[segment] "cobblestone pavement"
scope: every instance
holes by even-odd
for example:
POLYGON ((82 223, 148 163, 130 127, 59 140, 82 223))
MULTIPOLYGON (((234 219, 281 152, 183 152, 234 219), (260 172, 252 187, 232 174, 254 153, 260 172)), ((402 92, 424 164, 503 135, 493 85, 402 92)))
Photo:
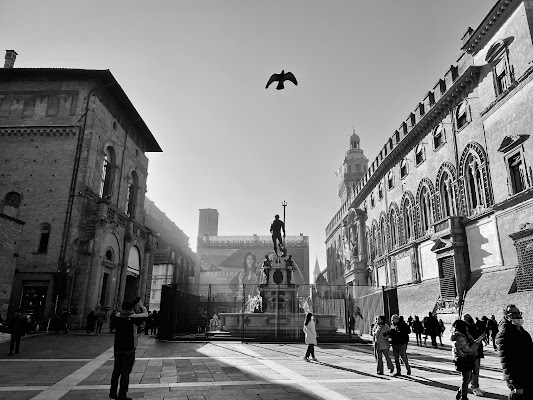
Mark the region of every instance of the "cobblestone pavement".
MULTIPOLYGON (((363 400, 378 399, 454 399, 461 377, 454 371, 449 343, 437 349, 410 344, 408 351, 413 371, 411 376, 394 377, 387 372, 382 376, 376 375, 376 365, 370 345, 336 344, 319 344, 315 352, 319 361, 308 363, 302 359, 307 347, 303 344, 279 344, 226 342, 157 342, 153 337, 141 335, 135 364, 131 375, 129 396, 138 399, 226 400, 325 399, 332 400, 359 399, 363 400)), ((113 335, 87 336, 78 331, 67 334, 43 334, 22 338, 21 354, 7 357, 9 343, 0 344, 0 399, 31 399, 44 400, 67 399, 77 400, 92 399, 107 399, 113 364, 113 335)), ((499 360, 494 350, 488 348, 482 364, 480 384, 488 399, 506 399, 507 390, 503 381, 499 360)))

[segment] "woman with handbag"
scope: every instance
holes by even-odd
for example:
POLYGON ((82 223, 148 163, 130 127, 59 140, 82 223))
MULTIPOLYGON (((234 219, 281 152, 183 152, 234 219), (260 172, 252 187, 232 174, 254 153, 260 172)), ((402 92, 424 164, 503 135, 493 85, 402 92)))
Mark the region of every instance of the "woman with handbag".
POLYGON ((456 395, 457 400, 467 400, 468 388, 475 362, 475 355, 477 352, 480 343, 483 339, 482 335, 474 341, 471 341, 467 332, 467 325, 465 321, 461 320, 457 320, 452 324, 451 335, 453 360, 457 371, 462 373, 462 383, 456 395))

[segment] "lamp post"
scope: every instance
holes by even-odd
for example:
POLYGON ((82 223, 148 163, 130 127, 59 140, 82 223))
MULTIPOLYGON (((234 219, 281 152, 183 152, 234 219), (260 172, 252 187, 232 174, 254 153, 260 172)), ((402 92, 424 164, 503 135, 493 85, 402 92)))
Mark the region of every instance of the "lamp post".
POLYGON ((283 214, 283 220, 285 227, 285 232, 286 230, 286 215, 285 211, 286 211, 287 202, 286 201, 282 201, 283 211, 284 209, 283 214))

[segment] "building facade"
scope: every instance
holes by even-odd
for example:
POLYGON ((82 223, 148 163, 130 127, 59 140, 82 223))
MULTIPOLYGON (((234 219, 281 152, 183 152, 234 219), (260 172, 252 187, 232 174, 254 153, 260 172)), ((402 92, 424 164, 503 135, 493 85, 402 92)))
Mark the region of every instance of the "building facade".
MULTIPOLYGON (((480 316, 500 315, 506 303, 514 303, 525 312, 526 321, 532 322, 533 283, 533 141, 530 137, 533 115, 533 36, 533 1, 499 0, 475 30, 470 28, 463 36, 460 57, 418 103, 385 144, 353 191, 353 198, 345 201, 326 229, 327 254, 344 245, 353 251, 351 255, 337 251, 347 284, 360 260, 366 259, 369 284, 374 290, 396 289, 400 314, 421 315, 433 310, 448 322, 465 312, 480 316), (359 234, 357 247, 342 230, 346 227, 359 234)), ((335 268, 330 256, 327 267, 335 268)))
POLYGON ((189 293, 194 293, 194 264, 196 256, 189 246, 189 237, 149 199, 146 197, 144 202, 145 214, 145 226, 151 233, 154 239, 153 250, 150 254, 150 259, 147 282, 148 286, 147 291, 151 295, 146 303, 151 311, 160 309, 162 285, 173 285, 177 288, 189 293))
POLYGON ((3 221, 18 225, 11 236, 2 240, 14 249, 12 258, 6 265, 12 272, 11 276, 2 274, 2 287, 11 287, 9 298, 9 312, 19 307, 44 322, 55 312, 70 309, 72 326, 81 326, 88 312, 98 307, 108 310, 119 307, 124 298, 145 297, 151 237, 144 225, 144 196, 148 171, 147 152, 160 152, 161 148, 109 70, 56 69, 48 68, 13 68, 14 55, 9 50, 6 55, 6 67, 0 70, 0 209, 3 221))

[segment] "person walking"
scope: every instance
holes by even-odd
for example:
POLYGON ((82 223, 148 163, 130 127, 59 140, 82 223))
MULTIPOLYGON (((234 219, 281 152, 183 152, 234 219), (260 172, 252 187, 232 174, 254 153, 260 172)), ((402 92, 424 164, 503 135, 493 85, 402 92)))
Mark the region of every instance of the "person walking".
POLYGON ((492 343, 494 350, 497 350, 496 341, 495 343, 496 336, 499 330, 498 323, 494 315, 493 314, 489 320, 488 319, 487 326, 488 330, 492 339, 492 343))
POLYGON ((95 328, 96 318, 97 318, 93 310, 87 315, 86 322, 86 331, 87 335, 89 335, 93 332, 95 328))
POLYGON ((151 335, 157 336, 158 327, 159 321, 159 312, 156 310, 154 310, 152 314, 151 323, 151 335))
POLYGON ((98 313, 96 316, 96 326, 97 324, 96 331, 96 335, 100 335, 104 323, 107 322, 107 315, 103 309, 101 308, 100 308, 98 313))
POLYGON ((442 337, 446 328, 445 327, 444 323, 442 319, 439 319, 438 322, 438 335, 441 348, 443 345, 442 341, 442 337))
POLYGON ((319 361, 315 358, 314 347, 317 343, 317 336, 315 324, 314 317, 312 313, 307 313, 305 322, 303 327, 303 331, 305 335, 305 342, 308 346, 307 350, 304 357, 304 361, 310 362, 309 357, 310 355, 314 361, 319 361))
POLYGON ((531 336, 522 326, 524 321, 520 310, 513 304, 509 304, 504 311, 504 317, 499 325, 499 330, 496 336, 496 344, 498 349, 503 371, 503 377, 510 391, 508 399, 518 400, 533 399, 533 385, 531 377, 533 376, 533 369, 531 360, 533 359, 533 342, 531 336))
POLYGON ((355 323, 356 321, 354 316, 353 313, 350 313, 349 320, 349 333, 351 334, 355 334, 355 323))
POLYGON ((110 333, 114 333, 115 328, 115 324, 116 318, 120 315, 120 311, 117 309, 115 309, 115 310, 111 312, 110 319, 110 333))
POLYGON ((114 365, 111 379, 110 392, 109 396, 111 399, 128 400, 132 400, 127 395, 129 384, 129 376, 135 362, 135 351, 137 347, 138 337, 136 324, 142 323, 142 318, 146 318, 148 314, 145 307, 141 303, 137 308, 139 312, 135 313, 134 309, 135 304, 125 300, 122 305, 122 310, 119 317, 117 317, 115 322, 114 355, 114 365), (120 390, 119 387, 119 377, 120 379, 120 390))
POLYGON ((462 373, 462 382, 457 392, 456 397, 457 400, 463 400, 468 399, 468 388, 475 362, 475 355, 482 340, 481 336, 475 340, 467 333, 467 323, 464 321, 459 319, 452 324, 451 335, 453 360, 457 371, 462 373))
POLYGON ((144 334, 147 335, 148 335, 151 328, 152 322, 152 317, 153 313, 150 311, 148 311, 148 316, 146 319, 144 327, 144 334))
POLYGON ((481 358, 484 358, 483 347, 483 340, 485 336, 485 333, 483 328, 477 326, 470 314, 464 314, 463 319, 467 325, 467 331, 474 341, 480 339, 477 353, 475 355, 474 369, 472 370, 470 386, 474 394, 479 397, 483 397, 484 393, 479 387, 479 375, 481 358))
POLYGON ((390 357, 389 351, 390 345, 389 339, 390 335, 390 328, 385 322, 385 317, 382 315, 377 317, 377 321, 373 328, 372 332, 374 349, 377 360, 377 375, 383 375, 383 356, 386 358, 387 366, 391 374, 394 372, 394 367, 390 357))
POLYGON ((436 338, 438 334, 439 328, 438 320, 430 310, 427 317, 424 318, 424 329, 425 333, 424 344, 426 346, 427 336, 431 336, 431 342, 433 347, 435 348, 439 347, 437 345, 436 338))
POLYGON ((396 314, 394 314, 391 319, 390 337, 396 369, 394 376, 401 376, 400 356, 407 370, 407 375, 411 375, 411 370, 406 352, 411 330, 407 323, 396 314))
POLYGON ((415 315, 415 317, 412 324, 412 330, 415 334, 417 345, 420 346, 422 345, 422 334, 424 329, 422 323, 419 319, 419 317, 415 315))
POLYGON ((13 349, 15 354, 20 354, 20 345, 21 337, 25 335, 27 331, 29 326, 27 318, 22 314, 22 310, 23 309, 19 308, 8 321, 8 329, 11 335, 10 338, 10 346, 8 355, 13 355, 13 349))

